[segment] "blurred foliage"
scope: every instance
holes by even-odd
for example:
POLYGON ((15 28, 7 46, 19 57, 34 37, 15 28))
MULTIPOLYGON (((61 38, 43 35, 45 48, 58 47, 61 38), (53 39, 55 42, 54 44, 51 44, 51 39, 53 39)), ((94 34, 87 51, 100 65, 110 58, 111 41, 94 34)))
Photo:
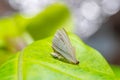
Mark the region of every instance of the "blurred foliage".
POLYGON ((64 6, 59 4, 55 4, 51 6, 50 6, 42 12, 40 12, 42 13, 33 18, 32 19, 29 23, 27 27, 27 30, 35 40, 39 40, 41 38, 47 37, 53 34, 56 30, 57 29, 64 26, 66 19, 67 21, 70 16, 70 13, 68 9, 66 9, 68 8, 64 6))
POLYGON ((12 54, 4 49, 2 51, 0 48, 0 58, 1 56, 0 61, 0 66, 9 59, 10 55, 11 56, 15 54, 12 54))
MULTIPOLYGON (((59 3, 55 4, 49 6, 44 10, 37 15, 31 18, 27 18, 22 16, 19 14, 14 15, 10 17, 2 18, 0 21, 0 44, 1 42, 0 46, 3 47, 1 46, 7 46, 9 49, 11 46, 7 44, 12 41, 9 41, 13 39, 11 38, 15 39, 19 37, 20 39, 20 37, 25 39, 26 41, 24 42, 29 43, 28 41, 34 40, 38 40, 42 38, 47 37, 54 34, 55 31, 59 28, 64 26, 65 27, 66 27, 65 25, 70 21, 70 13, 68 9, 65 5, 61 4, 57 4, 59 3), (31 39, 30 37, 31 35, 32 37, 31 39), (25 38, 26 36, 27 38, 27 39, 25 38), (27 37, 26 35, 27 33, 27 37), (28 37, 29 34, 29 38, 28 37), (32 40, 29 40, 30 39, 32 40), (4 45, 3 44, 4 42, 4 45)), ((71 27, 68 27, 68 29, 71 29, 71 27)), ((18 46, 17 45, 17 44, 14 45, 18 46)), ((12 44, 13 44, 15 43, 11 43, 12 44)), ((13 49, 15 48, 10 48, 13 49)), ((12 42, 15 41, 13 40, 13 41, 12 42)))
POLYGON ((7 17, 0 20, 0 39, 2 39, 8 36, 17 36, 19 32, 14 21, 13 21, 11 17, 7 17))

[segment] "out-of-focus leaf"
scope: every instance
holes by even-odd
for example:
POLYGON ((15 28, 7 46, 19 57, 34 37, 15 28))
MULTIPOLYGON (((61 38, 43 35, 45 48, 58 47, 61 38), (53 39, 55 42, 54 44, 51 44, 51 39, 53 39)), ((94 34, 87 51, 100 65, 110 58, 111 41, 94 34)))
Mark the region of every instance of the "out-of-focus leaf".
POLYGON ((5 62, 7 61, 9 57, 13 55, 14 54, 12 54, 4 49, 0 49, 0 66, 5 62))
POLYGON ((62 26, 63 27, 65 27, 64 23, 65 25, 67 21, 70 17, 70 14, 68 9, 65 5, 61 4, 54 4, 49 6, 45 9, 45 10, 36 16, 31 19, 27 26, 27 30, 35 40, 39 40, 39 39, 47 37, 54 33, 56 30, 57 29, 62 26))
POLYGON ((27 18, 21 15, 21 14, 17 14, 13 16, 12 19, 13 19, 15 23, 17 28, 19 29, 20 33, 24 33, 27 25, 31 19, 32 18, 27 18))
POLYGON ((69 34, 69 36, 73 46, 75 47, 76 51, 76 55, 77 59, 81 62, 77 65, 75 65, 63 62, 53 58, 50 54, 53 52, 52 47, 51 48, 52 37, 41 40, 34 43, 30 45, 21 52, 18 54, 13 56, 3 64, 0 68, 0 79, 3 80, 116 80, 113 72, 108 64, 105 60, 100 54, 99 52, 90 47, 85 44, 76 36, 72 34, 69 34))
POLYGON ((2 49, 5 45, 4 41, 1 39, 0 40, 0 49, 2 49))
POLYGON ((19 31, 17 27, 16 28, 16 24, 12 18, 8 17, 1 19, 0 20, 0 39, 2 39, 6 37, 10 36, 14 37, 12 36, 17 36, 19 33, 19 31))
POLYGON ((4 18, 3 17, 0 21, 0 39, 2 39, 6 37, 10 37, 19 36, 23 34, 24 32, 28 31, 31 36, 36 40, 49 36, 55 32, 59 27, 66 27, 68 31, 69 30, 73 29, 72 28, 71 26, 70 28, 72 21, 70 24, 70 13, 68 9, 65 5, 61 4, 52 4, 54 5, 50 5, 44 10, 37 15, 31 18, 26 18, 20 15, 21 14, 16 14, 16 15, 4 18))

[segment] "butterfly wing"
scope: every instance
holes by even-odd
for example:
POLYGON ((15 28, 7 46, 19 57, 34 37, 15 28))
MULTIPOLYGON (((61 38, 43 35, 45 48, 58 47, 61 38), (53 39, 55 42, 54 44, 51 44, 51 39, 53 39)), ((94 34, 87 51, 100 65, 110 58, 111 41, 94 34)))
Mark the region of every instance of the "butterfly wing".
POLYGON ((71 44, 70 41, 70 40, 65 30, 63 29, 61 29, 57 31, 53 40, 53 42, 52 46, 55 51, 56 52, 57 52, 70 62, 75 63, 77 63, 78 62, 75 57, 75 53, 74 49, 71 44))

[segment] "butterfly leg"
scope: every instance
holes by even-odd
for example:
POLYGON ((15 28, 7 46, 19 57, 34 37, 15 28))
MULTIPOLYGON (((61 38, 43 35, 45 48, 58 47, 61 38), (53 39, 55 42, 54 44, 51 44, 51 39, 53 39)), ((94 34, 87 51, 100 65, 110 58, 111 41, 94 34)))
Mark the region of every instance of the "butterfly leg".
POLYGON ((50 54, 55 58, 62 59, 64 58, 59 54, 54 52, 50 54))

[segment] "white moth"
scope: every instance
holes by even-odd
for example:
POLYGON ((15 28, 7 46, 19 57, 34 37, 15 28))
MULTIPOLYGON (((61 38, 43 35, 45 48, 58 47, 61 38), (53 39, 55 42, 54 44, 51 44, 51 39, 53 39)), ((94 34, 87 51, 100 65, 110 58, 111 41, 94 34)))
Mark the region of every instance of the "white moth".
POLYGON ((66 61, 67 59, 67 62, 75 64, 79 64, 79 61, 76 60, 75 54, 75 50, 73 46, 71 45, 70 40, 65 30, 66 29, 61 28, 63 29, 58 30, 55 35, 53 39, 52 46, 52 47, 54 51, 54 53, 52 53, 52 56, 59 59, 60 60, 65 60, 66 61))

